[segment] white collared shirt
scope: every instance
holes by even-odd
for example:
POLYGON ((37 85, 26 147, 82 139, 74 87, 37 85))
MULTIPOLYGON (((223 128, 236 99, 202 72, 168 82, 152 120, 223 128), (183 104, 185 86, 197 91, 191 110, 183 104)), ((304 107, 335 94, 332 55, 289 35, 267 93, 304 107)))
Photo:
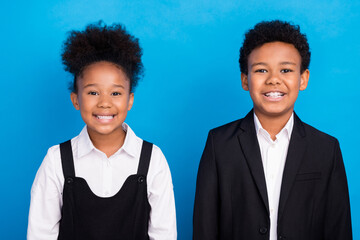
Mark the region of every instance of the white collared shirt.
MULTIPOLYGON (((76 176, 84 178, 95 195, 102 197, 109 197, 115 195, 122 186, 129 175, 136 174, 143 140, 136 136, 129 126, 124 123, 123 128, 126 133, 124 144, 118 151, 108 158, 104 153, 94 147, 89 137, 86 125, 83 129, 80 134, 71 140, 73 152, 75 171, 76 176)), ((36 175, 31 191, 31 198, 27 237, 28 240, 49 240, 58 238, 59 228, 59 222, 61 218, 62 196, 64 179, 61 162, 59 144, 50 148, 41 165, 36 175)), ((148 199, 151 207, 148 232, 149 236, 151 240, 174 240, 177 238, 175 204, 172 181, 170 171, 166 160, 160 149, 154 145, 153 148, 147 178, 147 183, 148 199)))
POLYGON ((284 167, 288 150, 289 143, 294 123, 294 114, 292 114, 290 118, 284 127, 276 136, 276 140, 274 141, 272 140, 270 135, 262 126, 260 122, 255 113, 254 114, 255 129, 260 148, 266 183, 269 204, 270 218, 270 240, 277 240, 277 228, 278 210, 281 186, 284 167))

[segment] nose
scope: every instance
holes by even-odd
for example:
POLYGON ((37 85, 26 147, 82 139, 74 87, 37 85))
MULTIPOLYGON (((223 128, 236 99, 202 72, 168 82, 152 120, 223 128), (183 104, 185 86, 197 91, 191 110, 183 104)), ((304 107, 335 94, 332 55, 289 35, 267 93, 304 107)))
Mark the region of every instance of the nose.
POLYGON ((111 97, 109 96, 104 95, 100 95, 99 98, 99 100, 97 106, 100 108, 110 108, 112 106, 111 97))
POLYGON ((281 78, 278 73, 274 72, 276 73, 271 73, 267 79, 266 82, 266 84, 272 85, 276 85, 281 84, 282 81, 281 78))

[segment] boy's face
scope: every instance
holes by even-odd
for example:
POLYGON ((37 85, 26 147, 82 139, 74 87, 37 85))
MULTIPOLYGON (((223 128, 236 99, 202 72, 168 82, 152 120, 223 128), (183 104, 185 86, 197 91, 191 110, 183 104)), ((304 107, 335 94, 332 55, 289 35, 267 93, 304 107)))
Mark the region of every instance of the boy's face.
POLYGON ((241 73, 242 86, 244 90, 249 91, 254 105, 254 111, 259 118, 264 117, 290 117, 293 111, 295 102, 297 98, 299 90, 305 90, 309 79, 309 70, 306 70, 301 74, 300 70, 301 66, 301 56, 295 47, 291 44, 280 42, 271 42, 263 45, 253 50, 248 57, 248 75, 241 73))
POLYGON ((79 77, 77 83, 78 89, 78 93, 71 93, 71 99, 75 108, 80 111, 82 117, 87 126, 90 137, 95 137, 98 135, 109 135, 122 133, 122 124, 125 120, 127 113, 131 108, 133 104, 134 94, 129 92, 130 87, 130 83, 126 75, 123 71, 113 64, 108 62, 99 62, 90 65, 83 71, 82 76, 79 77))

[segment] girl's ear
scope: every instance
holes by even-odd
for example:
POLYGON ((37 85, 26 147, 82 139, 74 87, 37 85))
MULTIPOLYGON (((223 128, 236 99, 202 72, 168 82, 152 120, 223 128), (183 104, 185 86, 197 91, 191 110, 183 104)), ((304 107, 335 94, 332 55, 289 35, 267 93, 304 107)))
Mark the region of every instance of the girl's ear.
POLYGON ((130 111, 133 105, 134 101, 134 94, 132 91, 129 96, 128 109, 128 111, 130 111))
POLYGON ((242 88, 246 91, 250 90, 249 89, 248 82, 248 76, 246 74, 242 73, 241 72, 241 76, 242 88))
POLYGON ((71 92, 71 95, 70 95, 72 103, 76 110, 80 110, 79 102, 78 101, 78 97, 77 93, 73 92, 71 92))
POLYGON ((308 84, 309 78, 310 73, 308 69, 307 69, 301 74, 300 85, 299 89, 302 91, 306 89, 308 84))

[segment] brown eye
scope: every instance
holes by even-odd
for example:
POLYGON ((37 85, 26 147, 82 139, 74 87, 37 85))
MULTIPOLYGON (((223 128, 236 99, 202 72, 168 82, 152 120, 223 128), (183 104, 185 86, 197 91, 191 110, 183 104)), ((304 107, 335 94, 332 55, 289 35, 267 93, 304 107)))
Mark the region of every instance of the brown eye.
POLYGON ((256 70, 255 71, 255 72, 264 73, 268 72, 267 71, 266 69, 258 69, 256 70))
POLYGON ((87 93, 89 94, 87 95, 98 95, 98 93, 93 91, 91 91, 87 93))
POLYGON ((285 73, 294 72, 290 69, 282 69, 281 72, 283 73, 285 73))
POLYGON ((122 94, 119 92, 115 92, 111 94, 114 96, 120 96, 122 94))

